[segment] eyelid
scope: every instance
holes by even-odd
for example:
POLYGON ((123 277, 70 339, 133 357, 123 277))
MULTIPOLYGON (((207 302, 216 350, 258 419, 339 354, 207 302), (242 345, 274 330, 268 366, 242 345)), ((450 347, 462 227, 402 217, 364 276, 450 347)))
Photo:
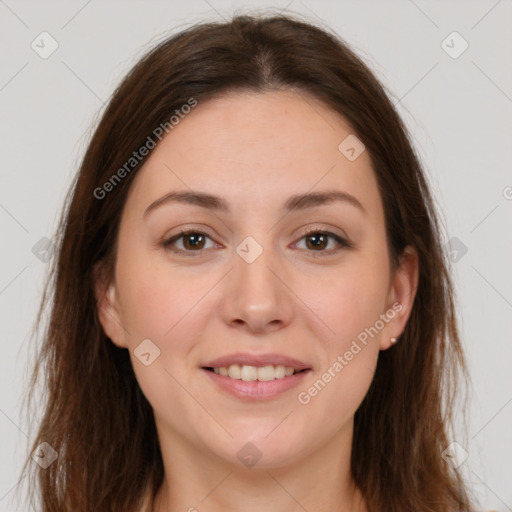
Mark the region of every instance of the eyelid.
MULTIPOLYGON (((353 248, 353 243, 349 240, 347 236, 338 234, 326 228, 317 227, 308 228, 300 234, 299 238, 293 243, 295 245, 309 235, 314 234, 323 234, 335 240, 339 246, 331 249, 318 251, 303 249, 314 257, 328 256, 339 252, 343 249, 348 249, 353 248)), ((196 251, 179 249, 172 246, 176 241, 185 236, 191 234, 198 234, 206 237, 213 241, 216 245, 220 245, 207 232, 201 229, 187 228, 182 228, 170 237, 165 237, 161 243, 165 249, 176 253, 194 257, 199 256, 207 250, 201 249, 196 251)))
POLYGON ((188 228, 181 228, 178 232, 169 237, 165 237, 161 243, 165 250, 180 254, 185 254, 185 255, 194 257, 199 256, 206 251, 203 249, 195 251, 179 249, 180 248, 173 247, 173 244, 184 236, 192 234, 198 234, 206 237, 213 241, 217 245, 219 244, 205 231, 200 229, 188 228))
POLYGON ((315 226, 308 229, 307 227, 305 231, 301 231, 301 238, 313 233, 322 233, 327 234, 331 236, 340 238, 349 243, 349 237, 343 233, 337 233, 332 230, 336 228, 324 227, 315 226))
POLYGON ((298 243, 311 234, 322 234, 337 241, 338 247, 332 248, 328 250, 317 251, 311 250, 306 250, 307 253, 314 257, 327 257, 338 254, 341 250, 351 249, 354 247, 353 243, 349 240, 347 236, 339 234, 329 230, 316 227, 307 229, 304 233, 303 231, 294 245, 298 243))

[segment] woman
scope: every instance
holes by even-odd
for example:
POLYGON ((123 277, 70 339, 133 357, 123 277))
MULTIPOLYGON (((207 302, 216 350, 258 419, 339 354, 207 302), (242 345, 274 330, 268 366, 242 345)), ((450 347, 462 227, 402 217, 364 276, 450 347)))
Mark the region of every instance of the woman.
POLYGON ((52 273, 50 317, 32 383, 44 367, 48 399, 32 450, 47 462, 33 466, 43 511, 86 510, 111 511, 238 510, 463 511, 474 509, 449 437, 458 374, 468 377, 455 317, 452 284, 440 241, 440 229, 428 184, 401 121, 383 89, 367 67, 338 37, 299 19, 283 16, 238 16, 225 23, 203 23, 171 37, 149 52, 129 73, 114 94, 90 142, 61 221, 58 256, 52 273))

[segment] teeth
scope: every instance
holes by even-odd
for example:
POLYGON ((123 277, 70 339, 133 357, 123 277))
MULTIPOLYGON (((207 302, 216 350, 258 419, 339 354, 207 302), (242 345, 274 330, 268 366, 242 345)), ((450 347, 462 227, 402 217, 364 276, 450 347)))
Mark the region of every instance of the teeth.
POLYGON ((231 365, 228 369, 228 375, 230 378, 237 379, 237 380, 241 379, 241 367, 238 365, 231 365))
POLYGON ((261 367, 234 364, 227 367, 214 368, 213 371, 217 374, 224 376, 228 376, 233 379, 248 381, 270 381, 276 379, 280 379, 294 374, 294 368, 281 365, 269 365, 261 367))

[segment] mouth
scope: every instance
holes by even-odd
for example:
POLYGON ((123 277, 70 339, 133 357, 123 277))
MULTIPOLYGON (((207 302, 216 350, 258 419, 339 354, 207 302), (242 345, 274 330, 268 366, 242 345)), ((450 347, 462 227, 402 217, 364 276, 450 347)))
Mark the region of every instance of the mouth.
POLYGON ((240 399, 249 400, 267 400, 273 398, 298 385, 313 368, 298 360, 284 356, 272 354, 255 356, 246 354, 235 354, 211 361, 201 368, 205 375, 221 390, 240 399))

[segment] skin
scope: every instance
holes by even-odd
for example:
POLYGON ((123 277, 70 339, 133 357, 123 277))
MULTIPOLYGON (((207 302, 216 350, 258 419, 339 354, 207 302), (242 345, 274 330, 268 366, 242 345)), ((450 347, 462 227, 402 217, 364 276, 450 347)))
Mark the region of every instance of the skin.
POLYGON ((354 415, 369 389, 380 351, 391 348, 390 337, 398 337, 405 329, 417 288, 418 260, 415 251, 408 247, 400 266, 392 274, 387 249, 383 207, 367 151, 351 162, 337 148, 352 131, 345 119, 306 93, 288 90, 262 93, 235 92, 196 106, 158 145, 133 181, 122 216, 115 271, 111 281, 97 281, 99 318, 107 336, 118 346, 128 349, 139 385, 153 408, 165 469, 165 479, 152 510, 252 511, 290 511, 367 510, 351 476, 350 463, 354 415), (285 354, 308 363, 313 368, 298 387, 258 404, 230 396, 213 384, 200 368, 206 361, 236 352, 285 354), (346 352, 361 331, 371 326, 397 302, 403 306, 336 376, 307 404, 299 403, 297 394, 309 388, 346 352), (223 197, 232 210, 227 213, 171 202, 142 217, 147 206, 170 191, 203 191, 223 197), (347 202, 334 202, 283 215, 282 206, 290 195, 332 189, 350 193, 362 203, 365 214, 347 202), (198 251, 189 239, 179 238, 173 246, 199 256, 174 253, 162 245, 181 228, 198 230, 209 236, 198 251), (318 249, 304 233, 309 228, 336 233, 354 244, 346 249, 330 238, 318 249), (254 262, 248 264, 235 250, 248 235, 254 238, 264 250, 254 262), (160 356, 147 367, 133 353, 147 337, 160 349, 160 356), (247 469, 236 454, 249 441, 263 454, 256 465, 247 469), (322 257, 330 248, 340 249, 322 257))

